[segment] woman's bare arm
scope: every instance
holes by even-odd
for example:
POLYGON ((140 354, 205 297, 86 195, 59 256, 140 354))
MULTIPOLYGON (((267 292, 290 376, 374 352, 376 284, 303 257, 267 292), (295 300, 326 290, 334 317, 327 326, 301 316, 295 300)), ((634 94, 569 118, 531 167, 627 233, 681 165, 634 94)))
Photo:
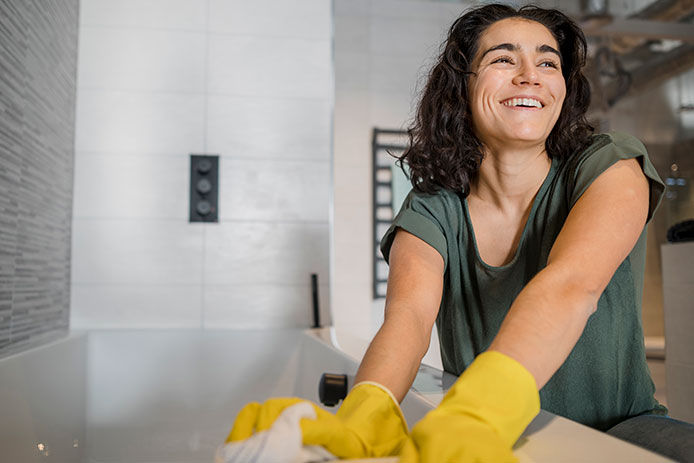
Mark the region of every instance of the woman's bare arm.
POLYGON ((431 332, 441 301, 443 285, 444 262, 442 256, 432 247, 412 234, 400 229, 396 234, 389 256, 390 267, 386 300, 384 323, 372 341, 364 357, 357 374, 355 382, 370 380, 377 382, 387 387, 399 401, 403 399, 413 382, 421 361, 429 346, 431 332))
POLYGON ((599 176, 574 205, 551 251, 547 266, 530 281, 515 300, 490 348, 514 358, 526 367, 534 377, 539 389, 546 383, 566 359, 581 335, 589 317, 596 310, 598 300, 617 268, 632 250, 642 232, 647 217, 649 190, 648 183, 636 159, 620 160, 599 176))

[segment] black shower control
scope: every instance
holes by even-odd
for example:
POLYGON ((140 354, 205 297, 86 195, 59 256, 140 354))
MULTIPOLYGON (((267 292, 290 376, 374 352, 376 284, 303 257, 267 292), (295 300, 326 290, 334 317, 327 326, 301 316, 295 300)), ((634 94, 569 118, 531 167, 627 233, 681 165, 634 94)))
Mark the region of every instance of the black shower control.
POLYGON ((189 222, 218 222, 218 189, 219 155, 199 155, 191 154, 190 171, 190 195, 189 222))

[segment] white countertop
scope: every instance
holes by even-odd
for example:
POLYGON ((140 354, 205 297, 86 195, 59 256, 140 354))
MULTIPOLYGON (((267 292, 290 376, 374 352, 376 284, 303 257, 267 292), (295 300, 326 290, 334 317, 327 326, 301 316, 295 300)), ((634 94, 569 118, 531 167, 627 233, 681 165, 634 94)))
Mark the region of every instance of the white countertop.
MULTIPOLYGON (((543 410, 531 423, 513 448, 513 453, 521 463, 559 462, 578 463, 590 462, 595 463, 670 462, 671 460, 578 423, 543 410)), ((438 405, 456 377, 428 365, 422 365, 412 387, 412 392, 433 407, 438 405)), ((360 361, 368 345, 369 341, 345 331, 330 329, 316 330, 316 335, 326 342, 330 342, 355 360, 360 361)), ((348 460, 363 463, 372 462, 377 463, 396 462, 397 458, 348 460)))

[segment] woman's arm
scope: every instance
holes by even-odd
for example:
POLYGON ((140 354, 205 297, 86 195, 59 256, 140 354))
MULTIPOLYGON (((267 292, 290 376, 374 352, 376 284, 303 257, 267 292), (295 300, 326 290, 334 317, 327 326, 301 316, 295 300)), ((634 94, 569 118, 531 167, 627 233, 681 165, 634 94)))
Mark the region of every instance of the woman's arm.
POLYGON ((636 159, 619 161, 600 175, 574 205, 551 251, 547 266, 532 279, 515 299, 496 337, 489 348, 507 355, 521 363, 534 377, 540 390, 566 359, 581 335, 589 317, 596 310, 598 300, 617 268, 632 250, 643 230, 648 211, 649 185, 636 159))
POLYGON ((372 381, 379 383, 388 388, 400 402, 403 399, 413 382, 421 361, 429 346, 431 331, 438 312, 442 295, 444 266, 443 258, 434 248, 412 234, 400 229, 396 234, 389 256, 390 267, 387 292, 384 323, 372 341, 359 368, 355 382, 372 381))

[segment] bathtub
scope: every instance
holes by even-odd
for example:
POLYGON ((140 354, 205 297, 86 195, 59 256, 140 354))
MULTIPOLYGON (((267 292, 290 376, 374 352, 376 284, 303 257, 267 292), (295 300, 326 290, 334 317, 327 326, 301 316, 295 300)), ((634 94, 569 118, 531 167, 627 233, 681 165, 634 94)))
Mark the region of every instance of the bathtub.
MULTIPOLYGON (((344 373, 352 380, 367 342, 348 334, 325 328, 312 330, 238 331, 97 331, 71 333, 67 338, 0 360, 0 462, 211 462, 216 448, 225 438, 238 411, 246 402, 280 396, 297 396, 316 401, 319 377, 323 372, 344 373)), ((522 462, 607 462, 628 461, 659 462, 668 460, 568 420, 543 411, 530 425, 513 450, 522 462)), ((438 404, 456 377, 424 364, 401 407, 410 426, 438 404)))

